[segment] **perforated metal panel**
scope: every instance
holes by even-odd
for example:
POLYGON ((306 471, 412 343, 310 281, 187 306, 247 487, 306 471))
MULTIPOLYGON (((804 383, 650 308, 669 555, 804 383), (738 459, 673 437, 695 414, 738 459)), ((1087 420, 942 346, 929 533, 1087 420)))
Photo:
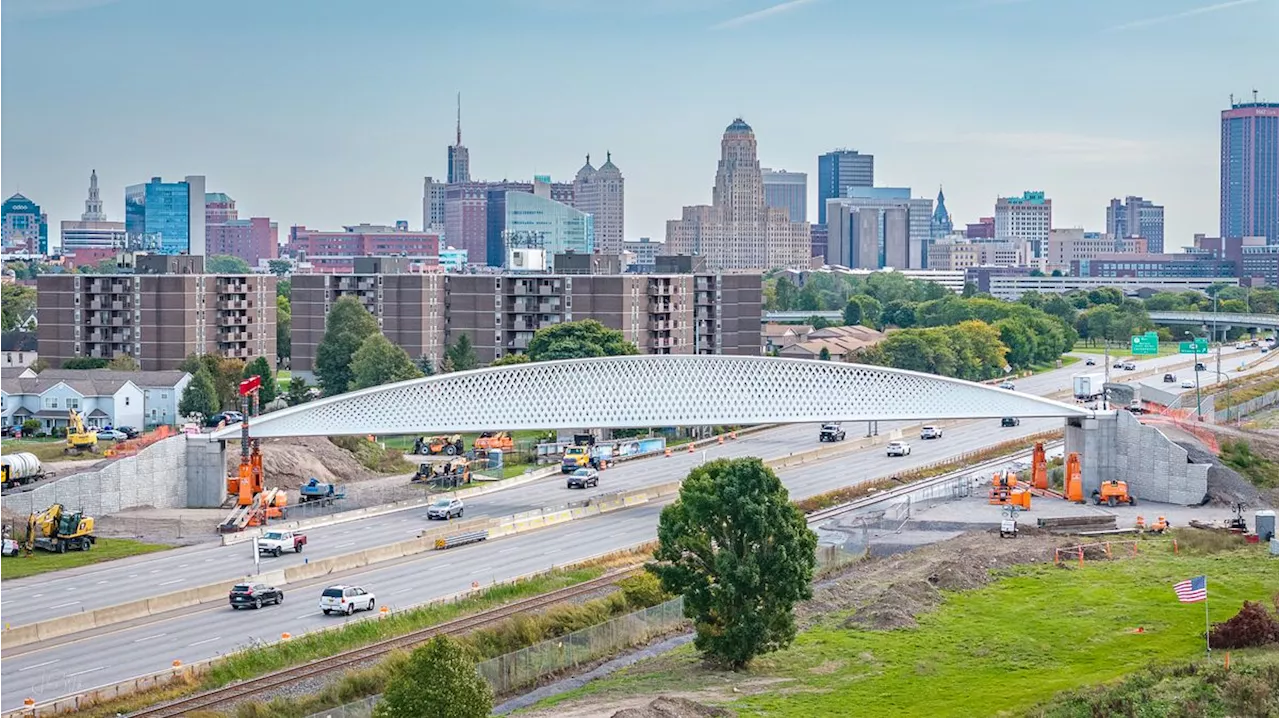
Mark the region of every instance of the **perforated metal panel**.
MULTIPOLYGON (((511 365, 440 375, 342 394, 262 416, 251 423, 252 437, 364 434, 384 435, 505 429, 614 428, 727 425, 864 420, 1087 416, 1090 412, 1075 406, 992 387, 920 373, 839 362, 747 356, 645 355, 511 365)), ((239 432, 231 429, 216 433, 214 438, 234 438, 239 432)))

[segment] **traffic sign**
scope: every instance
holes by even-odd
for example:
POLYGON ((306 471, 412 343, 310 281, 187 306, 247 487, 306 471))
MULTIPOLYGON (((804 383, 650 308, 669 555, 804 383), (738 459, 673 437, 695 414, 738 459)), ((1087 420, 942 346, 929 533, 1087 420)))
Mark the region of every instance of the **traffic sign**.
POLYGON ((1135 355, 1154 355, 1158 353, 1158 336, 1153 332, 1149 332, 1143 335, 1135 335, 1131 337, 1131 353, 1135 355))
POLYGON ((1182 354, 1208 354, 1208 343, 1206 338, 1195 338, 1194 342, 1188 342, 1184 341, 1179 343, 1179 352, 1182 354))

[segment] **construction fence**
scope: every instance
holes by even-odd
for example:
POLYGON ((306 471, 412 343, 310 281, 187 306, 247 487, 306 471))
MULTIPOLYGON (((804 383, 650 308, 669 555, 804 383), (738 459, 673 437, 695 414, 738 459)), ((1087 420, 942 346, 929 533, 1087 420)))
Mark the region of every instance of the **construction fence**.
POLYGON ((1253 413, 1276 405, 1280 393, 1273 391, 1238 404, 1215 412, 1215 423, 1234 423, 1240 421, 1242 417, 1247 417, 1253 413))
POLYGON ((377 695, 368 697, 330 709, 308 715, 306 718, 370 718, 377 703, 381 696, 377 695))

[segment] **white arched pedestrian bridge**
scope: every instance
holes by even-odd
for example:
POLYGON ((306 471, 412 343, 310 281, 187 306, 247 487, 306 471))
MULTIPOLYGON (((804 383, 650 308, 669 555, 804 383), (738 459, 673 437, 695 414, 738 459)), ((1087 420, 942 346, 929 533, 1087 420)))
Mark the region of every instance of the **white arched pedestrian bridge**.
MULTIPOLYGON (((249 435, 260 438, 297 436, 384 435, 530 429, 628 428, 879 420, 919 420, 1018 417, 1085 417, 1093 413, 1077 406, 979 384, 916 372, 848 363, 769 357, 713 355, 637 355, 508 365, 432 376, 328 397, 254 418, 249 435)), ((213 433, 215 440, 239 437, 239 426, 213 433)))

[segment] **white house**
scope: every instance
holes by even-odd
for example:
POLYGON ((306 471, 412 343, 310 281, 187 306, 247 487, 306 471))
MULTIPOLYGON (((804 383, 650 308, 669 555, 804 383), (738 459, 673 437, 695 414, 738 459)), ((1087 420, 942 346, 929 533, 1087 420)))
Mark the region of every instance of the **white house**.
POLYGON ((34 363, 38 357, 37 335, 33 332, 21 331, 6 331, 0 334, 0 360, 4 368, 27 367, 34 363))
POLYGON ((192 378, 188 373, 179 371, 136 372, 132 371, 47 369, 39 374, 27 369, 13 379, 5 372, 0 388, 0 423, 7 425, 20 424, 29 419, 39 420, 46 431, 68 423, 70 408, 81 413, 87 424, 94 427, 127 426, 142 429, 161 424, 171 424, 177 421, 177 406, 181 392, 192 378))

